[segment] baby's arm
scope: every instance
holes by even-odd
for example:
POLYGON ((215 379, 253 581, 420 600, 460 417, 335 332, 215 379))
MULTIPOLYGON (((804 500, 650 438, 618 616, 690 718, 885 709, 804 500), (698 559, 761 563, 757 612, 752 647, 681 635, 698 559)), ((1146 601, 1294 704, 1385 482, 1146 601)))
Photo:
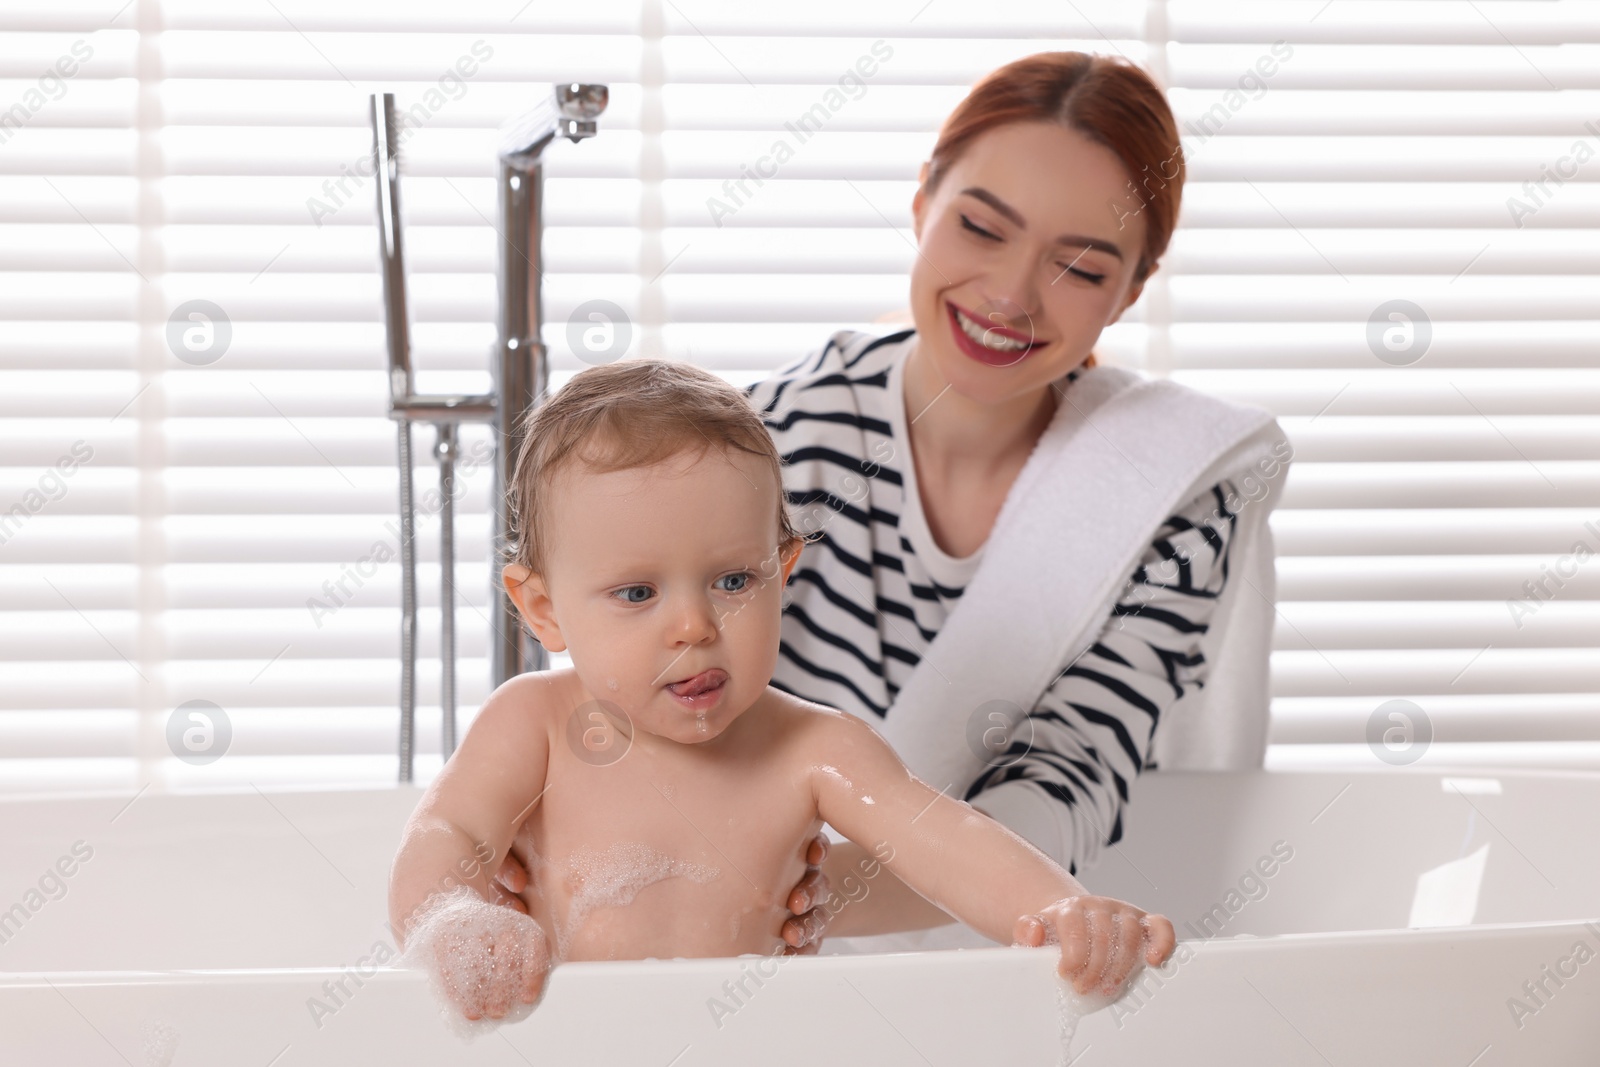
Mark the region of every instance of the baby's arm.
POLYGON ((511 679, 490 694, 459 747, 424 794, 407 823, 390 875, 389 912, 392 931, 402 944, 418 931, 426 931, 428 943, 423 962, 436 971, 443 989, 469 1019, 503 1017, 517 998, 528 1004, 538 999, 551 960, 542 930, 534 920, 511 908, 489 903, 498 897, 490 879, 545 786, 548 757, 545 705, 549 684, 535 673, 511 679))
POLYGON ((1055 937, 1061 943, 1060 975, 1073 980, 1080 993, 1118 986, 1137 965, 1141 948, 1146 962, 1155 966, 1167 958, 1176 942, 1170 921, 1118 900, 1091 895, 1072 875, 1019 835, 966 803, 937 791, 907 770, 890 745, 865 721, 843 713, 830 716, 818 739, 811 777, 819 814, 832 826, 882 859, 894 874, 933 903, 997 942, 1039 945, 1055 937))

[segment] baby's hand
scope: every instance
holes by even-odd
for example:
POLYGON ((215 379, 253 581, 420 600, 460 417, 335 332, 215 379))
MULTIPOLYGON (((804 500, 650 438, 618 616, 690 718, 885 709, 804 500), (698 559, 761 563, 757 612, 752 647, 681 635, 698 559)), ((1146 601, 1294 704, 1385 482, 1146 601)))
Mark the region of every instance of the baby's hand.
POLYGON ((537 921, 509 907, 488 903, 464 886, 436 899, 411 930, 406 956, 433 973, 436 988, 470 1020, 503 1019, 518 1001, 530 1005, 540 999, 552 961, 547 939, 537 921))
POLYGON ((1123 901, 1103 896, 1083 895, 1061 899, 1036 913, 1020 917, 1015 925, 1014 944, 1031 947, 1060 943, 1061 953, 1058 975, 1073 982, 1075 991, 1086 996, 1097 990, 1105 996, 1118 991, 1126 978, 1139 965, 1140 957, 1151 966, 1161 965, 1174 950, 1176 939, 1171 922, 1160 914, 1149 914, 1123 901))

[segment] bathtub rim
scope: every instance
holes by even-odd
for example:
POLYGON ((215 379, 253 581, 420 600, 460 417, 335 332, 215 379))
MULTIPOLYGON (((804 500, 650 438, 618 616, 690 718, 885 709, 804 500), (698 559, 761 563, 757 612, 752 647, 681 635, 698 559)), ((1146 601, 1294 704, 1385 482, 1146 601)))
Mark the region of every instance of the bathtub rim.
MULTIPOLYGON (((226 796, 247 796, 254 793, 283 794, 393 794, 412 791, 420 797, 429 783, 372 782, 286 783, 248 783, 166 784, 153 782, 132 791, 126 788, 102 788, 79 790, 42 790, 30 792, 0 792, 0 805, 28 803, 125 799, 130 802, 144 796, 191 799, 226 796)), ((1382 766, 1351 768, 1337 767, 1289 770, 1260 767, 1222 771, 1190 770, 1156 770, 1147 772, 1151 777, 1204 779, 1225 776, 1259 775, 1280 778, 1428 777, 1590 781, 1600 785, 1600 768, 1592 769, 1462 764, 1440 764, 1427 766, 1382 766)))
MULTIPOLYGON (((1254 951, 1254 945, 1357 947, 1365 944, 1377 947, 1404 939, 1406 944, 1508 939, 1528 932, 1581 931, 1600 939, 1600 916, 1594 918, 1436 927, 1288 933, 1275 935, 1180 939, 1177 945, 1212 954, 1234 954, 1254 951)), ((352 966, 336 967, 86 971, 0 971, 0 990, 63 985, 74 987, 135 984, 188 985, 208 983, 297 982, 307 978, 350 974, 352 966)), ((755 955, 661 959, 575 961, 560 965, 560 970, 579 977, 628 978, 644 973, 659 977, 662 963, 678 974, 718 974, 741 962, 773 958, 808 969, 834 970, 843 967, 853 970, 899 966, 899 957, 929 955, 929 951, 771 957, 755 955)), ((369 975, 361 975, 362 981, 425 982, 428 976, 423 971, 405 967, 379 966, 369 975)), ((1034 947, 995 945, 987 947, 931 950, 938 953, 1052 953, 1054 946, 1034 947)))

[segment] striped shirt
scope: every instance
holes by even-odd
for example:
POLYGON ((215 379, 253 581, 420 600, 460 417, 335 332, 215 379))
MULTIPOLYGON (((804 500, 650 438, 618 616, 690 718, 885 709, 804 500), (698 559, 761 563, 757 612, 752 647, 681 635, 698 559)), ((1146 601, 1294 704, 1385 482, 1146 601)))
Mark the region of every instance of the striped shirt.
MULTIPOLYGON (((924 514, 907 429, 901 369, 916 332, 910 329, 884 336, 841 329, 822 346, 745 389, 764 420, 784 462, 784 488, 801 532, 822 531, 806 546, 785 591, 779 660, 771 684, 782 691, 874 721, 883 720, 975 572, 983 552, 952 558, 936 544, 924 514)), ((1237 518, 1224 502, 1239 499, 1231 483, 1222 481, 1167 518, 1133 570, 1096 640, 1074 663, 1065 663, 1029 715, 1031 742, 992 762, 962 797, 979 809, 1009 791, 1028 791, 1055 813, 1064 854, 1053 856, 1075 874, 1120 839, 1129 783, 1150 761, 1153 734, 1164 710, 1205 679, 1207 666, 1198 646, 1227 577, 1228 549, 1237 518)), ((1068 391, 1081 372, 1073 371, 1055 386, 1068 391)))

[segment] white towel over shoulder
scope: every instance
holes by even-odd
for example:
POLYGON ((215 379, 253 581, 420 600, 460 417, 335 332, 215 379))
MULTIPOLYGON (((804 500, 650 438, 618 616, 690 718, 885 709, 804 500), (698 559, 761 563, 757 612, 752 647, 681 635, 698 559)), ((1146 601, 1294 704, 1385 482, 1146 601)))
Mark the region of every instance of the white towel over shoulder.
MULTIPOLYGON (((969 721, 989 701, 1004 700, 1031 710, 1054 679, 1096 640, 1134 567, 1166 518, 1217 481, 1230 477, 1241 495, 1229 504, 1238 514, 1227 584, 1199 647, 1209 665, 1206 682, 1169 707, 1155 731, 1153 754, 1161 770, 1220 770, 1262 766, 1269 722, 1268 664, 1275 611, 1274 551, 1267 516, 1281 496, 1292 448, 1271 413, 1121 368, 1097 366, 1073 381, 1004 502, 976 572, 879 728, 915 775, 959 798, 984 768, 983 753, 968 742, 969 721)), ((927 931, 848 940, 824 951, 885 951, 991 943, 960 923, 927 931)), ((1058 841, 1068 814, 1042 798, 1037 804, 978 805, 1031 841, 1058 841)))

